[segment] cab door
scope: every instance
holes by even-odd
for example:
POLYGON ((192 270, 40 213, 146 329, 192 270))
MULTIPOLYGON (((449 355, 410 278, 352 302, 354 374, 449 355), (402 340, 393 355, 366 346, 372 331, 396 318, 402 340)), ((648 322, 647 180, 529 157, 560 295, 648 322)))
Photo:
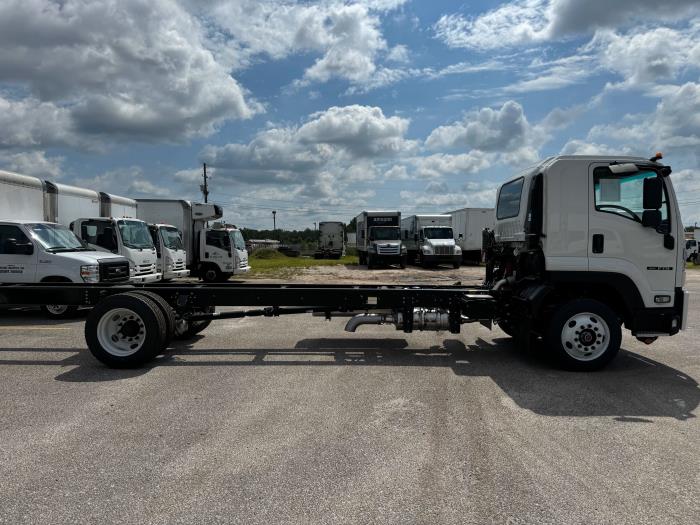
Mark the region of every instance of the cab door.
POLYGON ((666 236, 655 228, 643 226, 644 203, 643 196, 645 179, 660 177, 655 171, 647 168, 636 169, 630 165, 630 171, 613 173, 608 165, 594 164, 589 171, 590 190, 593 196, 590 201, 588 254, 590 271, 617 273, 631 278, 639 290, 646 307, 673 305, 676 269, 676 249, 667 245, 669 237, 675 237, 675 217, 671 215, 665 185, 660 210, 662 223, 658 230, 667 229, 670 235, 666 236), (654 298, 663 295, 669 296, 669 303, 657 303, 654 298))
POLYGON ((0 225, 0 282, 7 283, 35 283, 37 267, 37 260, 38 254, 33 243, 27 236, 19 226, 10 224, 0 225))

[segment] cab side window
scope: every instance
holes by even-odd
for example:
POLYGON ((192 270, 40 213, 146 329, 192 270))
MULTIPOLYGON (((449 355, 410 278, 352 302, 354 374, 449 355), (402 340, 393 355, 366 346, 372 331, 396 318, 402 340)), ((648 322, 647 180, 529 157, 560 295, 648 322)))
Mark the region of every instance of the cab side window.
POLYGON ((230 242, 226 242, 230 239, 226 231, 206 231, 206 243, 207 245, 226 250, 229 248, 230 242))
POLYGON ((31 242, 19 227, 12 225, 0 225, 0 254, 16 254, 16 245, 27 244, 31 242))
POLYGON ((524 182, 524 178, 521 177, 502 186, 498 196, 497 209, 497 220, 506 219, 516 217, 520 214, 520 204, 524 182))
MULTIPOLYGON (((658 177, 656 172, 649 170, 638 171, 631 173, 614 174, 606 167, 599 167, 594 170, 594 189, 595 211, 614 214, 626 219, 641 223, 644 210, 643 203, 643 188, 645 179, 658 177)), ((664 195, 661 208, 662 222, 668 221, 668 199, 664 186, 664 195)))

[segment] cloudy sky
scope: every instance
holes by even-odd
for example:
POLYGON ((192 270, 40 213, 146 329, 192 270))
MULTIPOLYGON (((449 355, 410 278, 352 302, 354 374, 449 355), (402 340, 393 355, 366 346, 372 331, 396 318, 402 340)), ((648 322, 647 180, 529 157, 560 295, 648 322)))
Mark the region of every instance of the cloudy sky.
POLYGON ((270 227, 273 208, 282 227, 312 227, 314 220, 349 219, 364 208, 399 208, 406 212, 433 212, 468 206, 492 206, 497 184, 517 170, 555 153, 631 154, 649 156, 660 149, 672 167, 686 225, 700 220, 700 10, 698 0, 525 0, 511 1, 376 0, 301 2, 283 0, 1 0, 0 5, 0 168, 130 196, 157 196, 200 199, 201 162, 207 162, 212 176, 210 200, 226 206, 228 219, 247 227, 270 227))

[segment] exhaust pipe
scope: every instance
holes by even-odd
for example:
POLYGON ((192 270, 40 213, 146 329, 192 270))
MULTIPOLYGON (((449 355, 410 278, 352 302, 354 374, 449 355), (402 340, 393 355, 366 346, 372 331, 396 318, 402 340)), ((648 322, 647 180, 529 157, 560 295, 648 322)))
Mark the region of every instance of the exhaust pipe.
POLYGON ((358 326, 368 324, 379 325, 384 324, 387 320, 391 321, 391 317, 386 315, 374 314, 359 314, 361 315, 356 315, 350 319, 348 321, 345 327, 345 331, 350 332, 355 332, 358 326))

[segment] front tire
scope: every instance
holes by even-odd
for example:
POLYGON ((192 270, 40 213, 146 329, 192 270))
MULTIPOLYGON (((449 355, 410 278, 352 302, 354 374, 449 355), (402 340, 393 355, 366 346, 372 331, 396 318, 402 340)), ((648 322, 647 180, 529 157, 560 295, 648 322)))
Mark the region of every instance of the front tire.
POLYGON ((220 282, 222 275, 218 268, 213 265, 208 265, 203 268, 201 276, 203 281, 209 283, 220 282))
POLYGON ((622 337, 620 320, 614 311, 600 301, 589 299, 577 299, 566 303, 556 310, 550 321, 545 338, 548 349, 563 368, 576 371, 592 371, 601 369, 616 357, 619 351, 622 337))

